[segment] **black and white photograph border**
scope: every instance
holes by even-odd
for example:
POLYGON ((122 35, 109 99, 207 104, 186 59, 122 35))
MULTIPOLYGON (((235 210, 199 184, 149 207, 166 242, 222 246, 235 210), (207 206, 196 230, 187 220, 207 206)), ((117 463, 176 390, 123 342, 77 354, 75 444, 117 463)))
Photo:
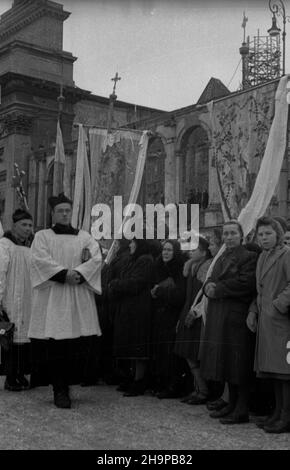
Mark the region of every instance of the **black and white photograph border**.
MULTIPOLYGON (((28 219, 27 213, 32 213, 34 235, 56 223, 46 200, 66 190, 66 195, 73 199, 77 192, 76 164, 81 123, 87 133, 88 160, 101 145, 108 158, 97 165, 88 163, 95 180, 90 192, 91 200, 110 204, 114 194, 122 194, 127 203, 136 177, 139 138, 144 130, 150 131, 144 180, 140 174, 138 196, 140 204, 199 204, 201 237, 209 244, 213 232, 226 219, 237 219, 251 196, 274 116, 275 94, 280 79, 289 70, 290 32, 290 1, 246 0, 81 0, 0 0, 0 85, 0 227, 3 235, 14 224, 28 219), (250 125, 259 124, 251 145, 260 153, 247 162, 242 161, 243 148, 236 149, 241 161, 231 168, 214 156, 214 145, 228 145, 221 124, 217 131, 220 141, 210 140, 209 103, 226 99, 228 107, 232 96, 236 96, 240 115, 225 115, 221 107, 219 116, 225 125, 243 118, 242 111, 247 106, 250 125), (250 59, 245 58, 249 51, 267 63, 260 74, 269 73, 262 80, 250 59), (280 42, 265 44, 274 15, 277 20, 280 42), (248 93, 252 86, 256 101, 243 100, 243 92, 248 93), (16 222, 13 217, 18 206, 27 211, 16 222), (241 177, 240 187, 232 186, 241 177), (118 133, 114 143, 109 136, 118 133), (120 133, 131 132, 127 139, 120 133), (57 122, 62 125, 58 135, 57 122)), ((92 384, 70 386, 71 408, 56 407, 50 385, 42 385, 16 391, 6 389, 6 375, 0 375, 0 450, 79 450, 118 451, 181 451, 187 456, 196 450, 290 450, 290 433, 268 434, 256 425, 257 415, 251 414, 248 422, 227 426, 210 417, 205 404, 193 405, 182 403, 181 396, 158 400, 149 390, 139 395, 125 397, 102 378, 92 384)), ((289 170, 281 164, 281 174, 278 187, 274 187, 268 204, 270 216, 283 216, 289 225, 289 170)), ((72 205, 72 217, 89 230, 90 216, 81 209, 84 199, 77 209, 72 205)), ((80 270, 76 277, 70 272, 71 285, 86 282, 86 271, 80 270)), ((240 131, 241 146, 248 142, 248 129, 240 131)), ((111 245, 99 239, 102 252, 108 254, 111 245)), ((56 203, 66 207, 70 202, 62 200, 56 203)), ((1 373, 5 353, 1 348, 1 373)), ((87 262, 94 256, 89 249, 87 262)), ((102 461, 106 465, 119 462, 102 461)))

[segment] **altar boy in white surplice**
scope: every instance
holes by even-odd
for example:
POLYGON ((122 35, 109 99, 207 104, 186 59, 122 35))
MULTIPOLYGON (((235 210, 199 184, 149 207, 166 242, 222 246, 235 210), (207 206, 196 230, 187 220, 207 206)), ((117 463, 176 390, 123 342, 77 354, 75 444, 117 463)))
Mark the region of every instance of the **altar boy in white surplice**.
POLYGON ((58 197, 49 198, 54 224, 51 229, 42 230, 36 233, 31 249, 31 278, 33 290, 31 320, 28 335, 31 339, 34 365, 41 366, 45 361, 48 365, 50 381, 53 385, 55 406, 62 408, 70 408, 69 383, 76 383, 71 374, 77 366, 80 370, 89 352, 92 339, 101 334, 94 293, 101 294, 101 274, 102 258, 99 245, 89 233, 71 227, 72 203, 62 192, 58 197))
POLYGON ((28 330, 31 312, 31 293, 30 270, 30 260, 33 222, 31 214, 22 209, 17 209, 12 216, 13 223, 11 229, 5 232, 3 236, 0 240, 0 309, 6 313, 10 321, 15 324, 15 329, 13 337, 13 343, 8 351, 2 350, 4 367, 6 378, 4 388, 9 391, 19 391, 29 389, 29 384, 25 375, 30 373, 30 341, 28 337, 28 330))

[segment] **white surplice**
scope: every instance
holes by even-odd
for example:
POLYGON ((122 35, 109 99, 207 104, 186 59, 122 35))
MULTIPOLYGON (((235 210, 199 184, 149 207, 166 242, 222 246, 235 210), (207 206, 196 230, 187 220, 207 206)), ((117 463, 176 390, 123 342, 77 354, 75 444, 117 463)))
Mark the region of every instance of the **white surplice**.
POLYGON ((16 343, 27 343, 30 341, 28 337, 28 330, 31 312, 31 293, 30 270, 30 256, 31 250, 27 247, 14 244, 10 239, 4 237, 0 239, 0 301, 11 322, 15 323, 15 328, 13 340, 16 343))
POLYGON ((89 233, 80 230, 78 235, 62 234, 56 234, 51 228, 36 233, 31 249, 31 276, 33 291, 31 320, 28 334, 29 338, 45 339, 52 338, 57 340, 75 338, 82 336, 101 335, 101 332, 95 300, 94 293, 101 294, 101 274, 102 258, 99 245, 89 233), (85 278, 85 282, 79 285, 64 284, 48 280, 63 269, 77 270, 85 278), (84 247, 89 249, 91 257, 87 262, 82 263, 81 258, 84 247))

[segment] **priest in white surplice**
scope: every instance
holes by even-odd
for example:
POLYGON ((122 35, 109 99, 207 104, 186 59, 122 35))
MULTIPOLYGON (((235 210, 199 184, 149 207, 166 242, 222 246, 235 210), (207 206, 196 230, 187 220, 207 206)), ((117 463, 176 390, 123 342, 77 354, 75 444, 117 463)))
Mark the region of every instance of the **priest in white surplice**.
POLYGON ((28 335, 31 339, 34 362, 39 363, 43 360, 49 363, 50 381, 53 385, 55 406, 63 408, 70 408, 71 402, 69 395, 69 384, 74 383, 69 375, 77 358, 78 366, 89 352, 89 343, 92 338, 101 335, 94 293, 101 294, 101 274, 102 258, 99 245, 89 233, 71 227, 72 203, 63 193, 56 197, 49 198, 54 224, 51 229, 42 230, 36 233, 31 249, 31 278, 33 290, 31 320, 28 335))
POLYGON ((13 339, 13 343, 8 351, 1 350, 1 355, 3 352, 3 360, 6 377, 4 388, 10 391, 19 391, 29 389, 29 384, 24 374, 30 374, 30 342, 28 336, 28 330, 31 312, 31 293, 30 270, 30 247, 32 240, 32 232, 33 224, 31 214, 22 209, 17 209, 13 214, 12 218, 13 222, 11 230, 5 232, 3 236, 0 240, 0 309, 6 313, 10 321, 15 324, 15 329, 13 339))

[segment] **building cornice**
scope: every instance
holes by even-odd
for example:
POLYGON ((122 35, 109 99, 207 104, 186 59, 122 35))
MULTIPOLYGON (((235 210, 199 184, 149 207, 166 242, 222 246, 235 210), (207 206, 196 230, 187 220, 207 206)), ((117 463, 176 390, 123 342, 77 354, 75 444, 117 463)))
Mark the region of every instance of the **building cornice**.
MULTIPOLYGON (((0 83, 2 87, 2 95, 4 95, 16 91, 23 91, 27 93, 35 93, 37 89, 41 95, 50 96, 57 98, 60 92, 60 87, 59 83, 25 75, 13 72, 7 72, 0 76, 0 83)), ((93 94, 89 91, 75 86, 71 86, 63 85, 63 94, 68 101, 73 104, 80 101, 101 103, 106 106, 109 104, 109 98, 93 94)), ((156 109, 116 100, 115 108, 125 108, 132 107, 133 110, 136 105, 139 110, 150 110, 158 113, 158 119, 168 113, 156 109)), ((151 120, 148 117, 146 121, 151 120)))
POLYGON ((25 49, 38 55, 42 57, 52 57, 64 60, 70 62, 74 62, 78 59, 69 52, 60 50, 60 51, 51 50, 46 48, 41 47, 30 43, 18 40, 15 40, 10 43, 0 46, 0 55, 8 54, 14 49, 25 49))
MULTIPOLYGON (((2 87, 2 93, 4 96, 7 92, 18 91, 22 91, 29 92, 38 90, 39 91, 51 94, 53 96, 58 96, 60 91, 60 87, 59 83, 15 73, 13 72, 8 72, 0 76, 0 83, 2 87)), ((77 87, 64 85, 63 90, 64 96, 69 98, 70 102, 74 102, 78 101, 82 99, 86 99, 90 96, 90 92, 77 87)))
POLYGON ((69 17, 70 13, 66 11, 64 11, 62 5, 57 4, 54 2, 43 0, 29 0, 13 7, 1 16, 0 21, 0 41, 4 41, 10 36, 16 33, 42 16, 48 16, 59 20, 64 21, 69 17))

